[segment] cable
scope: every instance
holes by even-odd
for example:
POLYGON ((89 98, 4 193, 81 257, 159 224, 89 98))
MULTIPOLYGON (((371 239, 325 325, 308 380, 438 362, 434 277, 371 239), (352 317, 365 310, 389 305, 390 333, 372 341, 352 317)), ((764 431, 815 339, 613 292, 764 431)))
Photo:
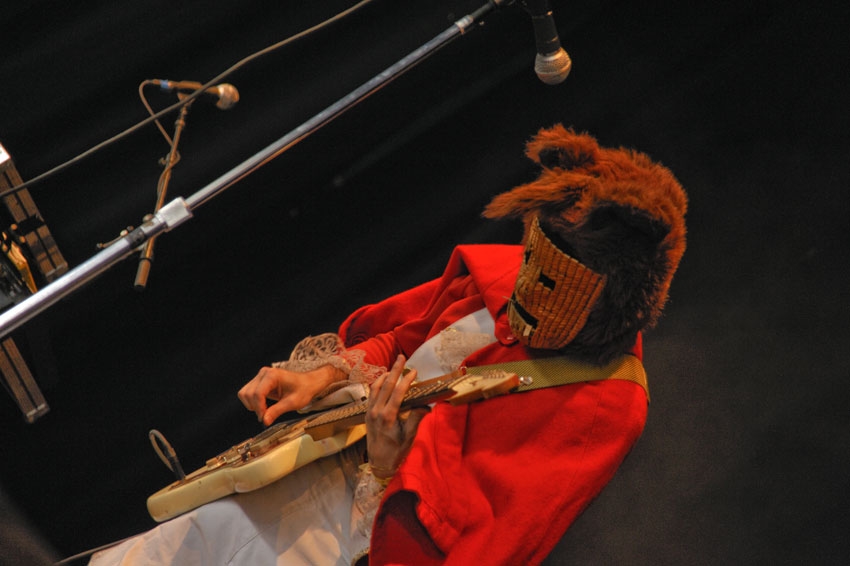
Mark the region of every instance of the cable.
POLYGON ((158 118, 158 117, 151 107, 144 93, 144 87, 151 84, 154 84, 153 81, 148 79, 141 82, 138 88, 138 93, 143 105, 148 112, 151 120, 153 120, 156 126, 164 137, 170 147, 174 144, 170 136, 162 125, 158 118))
POLYGON ((42 181, 76 164, 104 148, 134 133, 143 127, 174 111, 196 99, 209 88, 216 85, 231 74, 254 60, 270 53, 336 22, 374 1, 375 0, 362 0, 349 8, 315 25, 272 45, 258 51, 240 60, 184 98, 121 132, 101 142, 71 159, 27 181, 0 192, 0 198, 42 181))
POLYGON ((185 479, 186 475, 177 457, 176 452, 164 436, 156 429, 149 430, 149 438, 154 450, 161 460, 175 475, 179 482, 185 479))
MULTIPOLYGON (((149 439, 156 453, 162 461, 175 475, 180 480, 184 479, 186 476, 173 448, 163 435, 156 429, 149 430, 149 439)), ((90 549, 72 556, 63 559, 55 563, 55 566, 72 563, 77 560, 94 554, 99 551, 116 546, 124 542, 133 538, 138 535, 132 535, 132 536, 90 549)))
POLYGON ((139 535, 133 535, 98 547, 96 547, 85 551, 72 556, 67 557, 54 563, 56 566, 68 564, 85 557, 90 556, 97 552, 116 546, 139 535))

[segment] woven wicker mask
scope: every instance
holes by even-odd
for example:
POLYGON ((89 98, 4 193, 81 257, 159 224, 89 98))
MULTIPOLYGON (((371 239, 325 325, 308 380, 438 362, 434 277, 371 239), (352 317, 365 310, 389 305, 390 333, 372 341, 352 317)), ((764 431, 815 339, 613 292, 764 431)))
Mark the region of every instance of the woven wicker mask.
POLYGON ((533 348, 544 349, 560 349, 570 342, 584 325, 605 284, 605 277, 592 271, 559 249, 543 231, 536 217, 531 224, 526 242, 523 262, 520 268, 513 295, 508 307, 508 316, 511 329, 521 342, 533 348))

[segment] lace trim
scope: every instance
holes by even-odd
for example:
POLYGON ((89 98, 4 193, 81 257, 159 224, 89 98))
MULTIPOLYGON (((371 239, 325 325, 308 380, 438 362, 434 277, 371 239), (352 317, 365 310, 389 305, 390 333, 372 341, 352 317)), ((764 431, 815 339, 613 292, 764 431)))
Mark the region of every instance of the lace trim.
POLYGON ((347 350, 339 336, 334 333, 325 333, 314 337, 308 336, 295 346, 288 360, 275 363, 271 366, 294 372, 301 373, 312 371, 326 365, 330 365, 341 370, 348 376, 346 380, 342 380, 334 383, 316 396, 315 400, 320 399, 335 391, 354 383, 365 383, 370 384, 382 374, 386 372, 386 368, 369 364, 364 362, 365 352, 355 349, 347 350))
POLYGON ((465 359, 474 352, 488 345, 494 341, 494 337, 488 333, 465 332, 451 326, 440 332, 438 341, 434 348, 436 356, 439 361, 442 370, 447 373, 457 370, 465 359))
POLYGON ((354 503, 362 515, 357 521, 357 529, 368 541, 371 537, 372 526, 379 506, 386 488, 386 482, 382 482, 375 477, 372 473, 368 463, 360 466, 360 471, 357 485, 354 492, 354 503))

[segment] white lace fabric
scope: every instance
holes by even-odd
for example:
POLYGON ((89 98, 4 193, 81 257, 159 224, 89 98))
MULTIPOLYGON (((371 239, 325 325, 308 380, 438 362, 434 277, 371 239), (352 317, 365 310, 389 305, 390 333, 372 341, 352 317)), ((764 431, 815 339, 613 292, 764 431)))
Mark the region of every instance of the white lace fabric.
POLYGON ((364 362, 365 352, 355 349, 346 349, 340 337, 334 333, 325 333, 314 337, 310 335, 295 346, 288 360, 274 363, 273 367, 279 368, 298 373, 305 373, 326 365, 330 365, 342 371, 347 375, 347 379, 335 382, 316 396, 315 400, 320 399, 339 389, 355 383, 361 383, 370 384, 382 374, 386 372, 386 368, 369 364, 364 362))
POLYGON ((360 466, 357 483, 354 493, 354 503, 360 513, 356 526, 360 534, 367 539, 371 538, 371 533, 374 520, 376 514, 383 496, 386 486, 381 484, 374 476, 368 464, 364 464, 360 466))
POLYGON ((487 333, 467 332, 460 330, 453 325, 439 332, 439 340, 434 347, 437 358, 444 372, 449 373, 460 368, 462 363, 469 355, 493 342, 493 336, 487 333))

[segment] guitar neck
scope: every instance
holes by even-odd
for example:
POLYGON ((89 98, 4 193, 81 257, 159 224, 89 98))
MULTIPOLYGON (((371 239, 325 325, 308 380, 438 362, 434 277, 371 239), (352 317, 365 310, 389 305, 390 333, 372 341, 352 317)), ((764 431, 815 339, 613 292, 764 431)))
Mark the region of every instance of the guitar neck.
MULTIPOLYGON (((401 409, 411 409, 444 400, 454 404, 465 403, 478 399, 505 393, 519 385, 516 374, 503 374, 491 379, 462 374, 459 370, 439 377, 415 383, 411 386, 402 402, 401 409), (461 384, 475 379, 489 381, 485 386, 479 383, 471 386, 471 392, 456 388, 461 384)), ((368 399, 321 412, 294 423, 282 423, 274 425, 252 440, 256 444, 269 438, 288 437, 303 433, 309 434, 313 439, 318 440, 331 436, 340 431, 363 423, 368 406, 368 399)))
MULTIPOLYGON (((315 439, 327 437, 341 430, 364 422, 366 411, 368 407, 368 399, 326 411, 307 419, 304 425, 304 431, 308 433, 315 439)), ((437 378, 415 383, 411 386, 402 402, 402 409, 408 409, 423 406, 452 397, 455 393, 452 387, 458 382, 466 378, 457 371, 437 378)))

